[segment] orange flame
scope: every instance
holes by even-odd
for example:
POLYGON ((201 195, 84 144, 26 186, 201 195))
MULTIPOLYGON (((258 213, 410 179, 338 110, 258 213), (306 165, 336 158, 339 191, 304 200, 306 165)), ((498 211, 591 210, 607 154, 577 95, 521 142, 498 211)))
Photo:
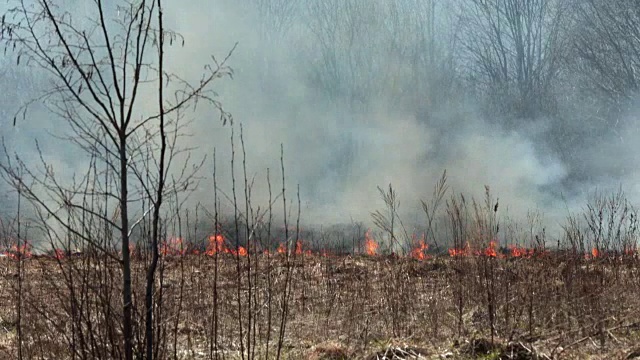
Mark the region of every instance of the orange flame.
POLYGON ((20 245, 14 244, 10 246, 10 249, 4 252, 5 255, 14 260, 19 260, 25 258, 30 258, 32 255, 31 251, 32 247, 30 243, 26 241, 20 245))
MULTIPOLYGON (((413 258, 421 261, 429 258, 429 255, 427 253, 429 247, 427 243, 425 241, 425 237, 423 233, 421 237, 421 238, 418 242, 417 247, 416 247, 410 252, 410 256, 413 258)), ((414 239, 415 241, 415 237, 414 235, 414 239)))
POLYGON ((488 257, 497 257, 496 246, 497 245, 495 241, 491 241, 489 244, 489 245, 484 251, 484 255, 488 257))
POLYGON ((244 247, 240 246, 239 246, 238 250, 231 250, 230 252, 232 255, 247 256, 248 252, 247 251, 244 247))
POLYGON ((217 253, 222 253, 226 252, 225 239, 222 234, 216 234, 218 235, 213 235, 209 236, 209 242, 206 249, 205 254, 209 256, 213 256, 217 253))
POLYGON ((379 246, 371 236, 370 231, 372 230, 368 230, 365 234, 365 246, 366 254, 372 256, 376 255, 378 246, 379 246))
POLYGON ((287 249, 285 244, 284 243, 280 243, 278 247, 277 252, 280 254, 285 254, 287 253, 287 249))
POLYGON ((174 238, 170 238, 168 241, 164 241, 161 245, 160 250, 160 254, 164 256, 169 255, 184 255, 186 252, 186 248, 184 245, 183 239, 179 237, 174 238))
POLYGON ((209 236, 209 243, 205 252, 206 255, 211 256, 222 253, 242 256, 247 256, 248 252, 245 247, 239 246, 237 250, 228 248, 225 243, 226 242, 225 238, 222 234, 218 234, 209 236))
POLYGON ((470 249, 468 241, 463 248, 450 248, 448 251, 450 256, 453 257, 465 257, 470 255, 470 249))
POLYGON ((510 256, 513 257, 523 257, 528 258, 532 257, 535 253, 535 250, 517 246, 518 245, 508 245, 507 247, 510 251, 510 256))
POLYGON ((303 245, 301 241, 299 239, 296 243, 295 255, 296 254, 298 255, 303 253, 302 246, 303 245))

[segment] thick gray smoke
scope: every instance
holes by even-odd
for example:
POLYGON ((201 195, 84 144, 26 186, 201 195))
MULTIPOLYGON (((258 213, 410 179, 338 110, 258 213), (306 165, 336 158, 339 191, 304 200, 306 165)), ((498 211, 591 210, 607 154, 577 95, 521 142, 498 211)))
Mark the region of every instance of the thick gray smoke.
MULTIPOLYGON (((529 209, 556 207, 558 198, 549 191, 558 187, 568 174, 565 166, 552 151, 543 148, 535 142, 534 136, 543 136, 546 129, 542 121, 524 129, 507 130, 483 117, 472 103, 453 99, 450 108, 440 108, 426 116, 420 113, 428 94, 415 94, 422 88, 392 89, 368 85, 372 92, 364 105, 353 106, 345 99, 327 99, 324 83, 309 76, 322 50, 316 37, 304 24, 305 13, 291 20, 289 32, 270 42, 260 31, 260 14, 226 1, 206 11, 195 1, 174 14, 176 29, 186 37, 185 49, 177 49, 172 61, 179 64, 206 60, 209 54, 223 54, 237 41, 239 45, 230 62, 236 71, 234 79, 220 88, 221 100, 236 120, 244 124, 249 163, 254 171, 268 166, 278 172, 279 143, 284 144, 290 191, 297 182, 301 184, 301 195, 308 206, 304 208, 305 220, 316 223, 348 222, 351 218, 368 222, 370 212, 384 206, 378 195, 377 185, 385 188, 390 182, 400 195, 402 211, 415 217, 419 210, 419 198, 428 198, 443 170, 447 169, 451 186, 457 191, 482 197, 485 184, 508 205, 512 213, 522 215, 529 209)), ((362 47, 381 59, 363 58, 355 65, 363 76, 382 82, 384 77, 396 77, 400 87, 412 85, 402 72, 404 65, 399 59, 395 64, 393 53, 381 54, 374 44, 353 44, 355 49, 345 48, 340 44, 325 44, 337 48, 336 58, 350 60, 349 51, 363 52, 362 47), (377 74, 367 72, 368 63, 378 61, 390 66, 377 74)), ((194 141, 210 154, 214 145, 223 159, 228 158, 229 129, 211 125, 215 119, 201 123, 194 141)), ((356 79, 339 79, 345 87, 365 86, 356 79)), ((179 68, 187 71, 198 66, 179 68)), ((447 90, 427 89, 434 93, 447 90)))
MULTIPOLYGON (((578 119, 562 119, 540 116, 521 123, 488 114, 473 91, 467 91, 455 72, 468 61, 452 47, 458 35, 455 9, 442 5, 426 10, 422 1, 403 1, 401 7, 391 7, 387 1, 365 6, 368 1, 353 1, 353 7, 343 6, 343 1, 314 2, 270 1, 203 1, 167 2, 167 25, 185 37, 185 47, 174 44, 167 56, 170 70, 196 82, 212 54, 221 59, 238 43, 228 63, 235 71, 233 80, 223 79, 216 86, 220 101, 236 122, 236 146, 240 146, 238 124, 243 125, 249 175, 255 177, 254 199, 259 202, 267 199, 266 168, 270 168, 274 193, 280 186, 280 144, 284 145, 285 168, 290 199, 300 184, 304 222, 316 224, 346 223, 352 220, 370 222, 370 212, 384 206, 377 189, 392 184, 401 198, 401 209, 408 222, 421 221, 419 198, 428 199, 436 182, 446 168, 452 190, 481 198, 486 184, 512 217, 522 217, 531 209, 539 209, 546 214, 552 229, 569 208, 580 207, 593 187, 615 188, 622 184, 632 197, 639 192, 634 180, 638 178, 635 111, 631 111, 616 131, 603 132, 597 124, 590 128, 578 119), (433 11, 431 18, 419 17, 425 11, 433 11)), ((37 107, 14 126, 10 126, 17 104, 33 96, 37 88, 48 85, 7 56, 2 63, 1 129, 10 151, 17 151, 28 160, 37 160, 33 139, 40 139, 50 161, 63 171, 79 171, 87 161, 63 143, 49 137, 48 131, 57 128, 58 121, 37 107)), ((211 156, 216 149, 221 187, 229 190, 230 127, 221 125, 212 110, 202 107, 194 114, 187 141, 196 148, 195 156, 209 156, 202 174, 205 178, 193 199, 211 205, 211 156)), ((236 147, 237 175, 240 180, 241 153, 236 147)))

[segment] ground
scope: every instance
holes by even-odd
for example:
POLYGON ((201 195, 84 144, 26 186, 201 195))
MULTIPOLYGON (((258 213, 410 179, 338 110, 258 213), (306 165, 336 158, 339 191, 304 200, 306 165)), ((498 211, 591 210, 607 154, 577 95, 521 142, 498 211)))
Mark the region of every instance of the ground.
MULTIPOLYGON (((168 256, 163 257, 157 279, 155 328, 160 335, 158 348, 164 358, 208 358, 217 351, 220 358, 238 358, 241 350, 262 358, 276 358, 282 316, 287 315, 280 352, 283 359, 442 359, 624 359, 640 349, 639 284, 640 259, 616 256, 589 259, 565 253, 547 253, 527 257, 441 256, 418 260, 408 257, 386 256, 340 256, 264 254, 243 257, 232 254, 168 256)), ((8 258, 0 259, 0 357, 16 358, 18 323, 21 327, 23 358, 35 358, 47 352, 68 358, 71 347, 80 353, 116 357, 120 342, 118 325, 120 303, 119 265, 97 256, 82 255, 60 260, 42 257, 18 261, 8 258), (18 300, 21 310, 19 322, 17 316, 18 300)), ((143 331, 144 261, 136 259, 134 284, 139 336, 143 331)))

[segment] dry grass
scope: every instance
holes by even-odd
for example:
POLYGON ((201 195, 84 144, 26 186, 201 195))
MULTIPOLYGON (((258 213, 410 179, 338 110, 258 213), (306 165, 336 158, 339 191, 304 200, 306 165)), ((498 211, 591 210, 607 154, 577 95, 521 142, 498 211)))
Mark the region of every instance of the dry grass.
MULTIPOLYGON (((516 359, 541 358, 588 358, 599 359, 622 358, 632 351, 640 339, 638 260, 632 257, 591 259, 557 253, 537 258, 496 258, 476 257, 456 258, 442 257, 425 261, 389 256, 299 256, 294 261, 293 285, 283 357, 291 359, 351 359, 396 352, 396 358, 412 358, 410 354, 422 354, 423 358, 436 358, 449 352, 453 358, 506 359, 509 352, 516 359), (491 343, 485 283, 481 278, 483 263, 489 261, 493 264, 495 340, 491 343), (458 327, 458 313, 462 313, 463 325, 458 327)), ((23 352, 29 358, 70 357, 64 338, 70 334, 68 295, 63 274, 73 265, 89 274, 100 266, 105 266, 100 274, 119 271, 115 264, 102 264, 80 258, 58 261, 45 258, 24 259, 23 306, 23 352)), ((161 281, 163 308, 161 319, 166 324, 176 324, 176 353, 178 358, 208 358, 211 342, 210 331, 214 300, 212 295, 214 259, 204 256, 164 257, 161 281)), ((218 272, 219 353, 224 358, 239 358, 239 344, 236 257, 221 255, 218 272)), ((260 356, 267 334, 267 302, 269 293, 280 294, 286 271, 284 256, 261 256, 261 266, 266 269, 252 285, 257 304, 253 316, 256 322, 256 356, 260 356), (273 274, 272 290, 265 288, 267 274, 273 274)), ((15 351, 16 312, 15 306, 16 260, 4 259, 0 262, 0 298, 0 357, 12 358, 15 351)), ((114 291, 88 286, 77 291, 87 293, 84 311, 95 318, 90 324, 101 326, 105 295, 114 294, 107 302, 119 309, 118 283, 111 282, 114 291)), ((272 296, 271 308, 276 312, 283 307, 280 296, 272 296)), ((248 283, 241 282, 240 294, 248 291, 248 283)), ((135 279, 135 287, 142 287, 144 278, 135 279)), ((169 344, 174 340, 169 332, 164 338, 169 344)), ((104 342, 104 347, 110 347, 108 339, 95 339, 104 342)), ((247 259, 241 259, 241 265, 246 269, 247 259)), ((173 353, 168 350, 164 357, 171 358, 173 353)))

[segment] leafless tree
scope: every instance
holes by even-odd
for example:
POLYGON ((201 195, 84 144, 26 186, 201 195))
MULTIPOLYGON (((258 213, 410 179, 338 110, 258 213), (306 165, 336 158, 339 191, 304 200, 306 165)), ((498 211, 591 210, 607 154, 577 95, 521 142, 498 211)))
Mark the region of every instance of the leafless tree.
POLYGON ((553 114, 555 106, 553 92, 561 70, 561 63, 564 58, 565 42, 563 27, 564 6, 562 1, 552 0, 534 0, 530 1, 508 0, 468 0, 462 6, 461 11, 463 30, 461 34, 461 41, 470 84, 481 92, 489 102, 492 110, 503 114, 525 118, 553 114))
POLYGON ((364 56, 372 56, 376 51, 375 47, 379 45, 372 41, 368 42, 363 41, 365 37, 376 33, 379 28, 379 19, 373 16, 376 6, 376 2, 357 1, 342 1, 308 2, 308 26, 314 40, 310 45, 309 53, 314 52, 320 55, 315 57, 311 76, 313 83, 332 99, 339 99, 349 106, 354 108, 365 104, 374 91, 372 83, 375 79, 376 68, 380 65, 380 61, 365 61, 364 56))
POLYGON ((265 94, 273 93, 277 84, 281 83, 282 72, 290 69, 290 63, 283 64, 288 60, 295 63, 295 55, 281 50, 287 48, 297 32, 296 26, 299 22, 304 1, 300 0, 243 0, 241 1, 229 1, 228 5, 232 8, 240 7, 243 12, 253 15, 251 23, 257 30, 258 46, 251 46, 248 50, 252 52, 253 59, 252 64, 256 69, 260 84, 265 94))
POLYGON ((308 2, 306 22, 312 40, 308 45, 307 53, 313 54, 309 77, 324 95, 355 110, 367 110, 370 106, 383 101, 385 106, 415 109, 428 108, 432 110, 449 99, 455 83, 454 59, 455 39, 449 19, 445 16, 448 12, 448 5, 434 1, 407 0, 388 2, 352 0, 348 1, 308 2))
POLYGON ((584 79, 582 85, 597 96, 603 96, 614 104, 618 104, 622 100, 627 100, 636 94, 640 84, 638 73, 640 69, 640 8, 637 4, 626 1, 614 1, 589 0, 573 2, 573 12, 575 19, 572 35, 572 51, 576 56, 572 57, 576 72, 584 79))
POLYGON ((298 0, 291 1, 285 0, 248 0, 248 5, 257 7, 260 19, 261 31, 260 36, 264 39, 273 42, 290 31, 294 24, 295 20, 299 17, 302 6, 302 1, 298 0))
POLYGON ((131 263, 130 250, 132 231, 142 221, 149 218, 152 225, 149 240, 152 260, 148 268, 145 307, 146 321, 145 344, 147 359, 153 359, 153 298, 163 204, 167 195, 193 186, 193 171, 186 165, 175 174, 170 170, 174 161, 184 155, 178 141, 185 125, 183 112, 203 100, 218 109, 223 124, 231 119, 214 97, 211 87, 215 80, 231 74, 225 60, 205 66, 206 72, 195 85, 165 70, 165 47, 183 40, 178 34, 166 29, 163 23, 163 6, 160 0, 121 1, 116 4, 97 0, 87 5, 89 12, 86 16, 50 0, 20 0, 2 16, 1 41, 16 53, 16 62, 42 72, 51 85, 37 97, 23 107, 21 113, 26 119, 26 109, 35 102, 43 103, 54 117, 68 133, 63 140, 96 157, 96 168, 104 180, 97 182, 86 178, 78 183, 67 184, 52 166, 41 156, 42 173, 38 173, 34 168, 19 157, 6 157, 0 167, 6 179, 55 224, 118 262, 122 272, 122 347, 125 359, 132 359, 135 346, 131 263), (99 219, 109 233, 117 234, 119 253, 82 229, 84 225, 70 220, 65 211, 99 219), (94 207, 85 201, 87 197, 106 199, 99 208, 94 207), (114 200, 117 204, 112 208, 116 217, 105 211, 114 200), (173 177, 168 186, 168 175, 173 177), (165 96, 170 91, 174 96, 165 96))

